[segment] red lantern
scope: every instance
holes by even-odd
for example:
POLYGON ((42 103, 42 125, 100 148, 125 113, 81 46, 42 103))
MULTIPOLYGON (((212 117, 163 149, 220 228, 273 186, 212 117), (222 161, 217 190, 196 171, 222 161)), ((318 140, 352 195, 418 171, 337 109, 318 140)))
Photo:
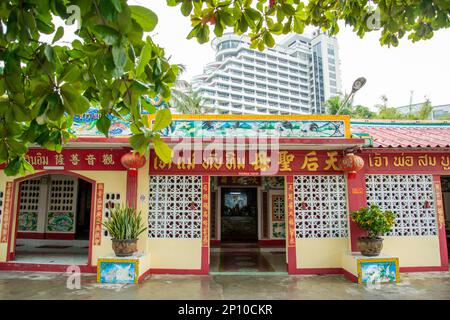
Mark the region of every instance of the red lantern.
POLYGON ((339 168, 343 171, 349 173, 355 173, 362 169, 364 165, 364 160, 359 156, 355 155, 352 153, 347 153, 339 162, 339 168))
POLYGON ((124 154, 121 159, 121 162, 123 166, 129 170, 134 171, 144 166, 146 162, 146 160, 145 156, 138 154, 140 153, 134 152, 131 152, 124 154))

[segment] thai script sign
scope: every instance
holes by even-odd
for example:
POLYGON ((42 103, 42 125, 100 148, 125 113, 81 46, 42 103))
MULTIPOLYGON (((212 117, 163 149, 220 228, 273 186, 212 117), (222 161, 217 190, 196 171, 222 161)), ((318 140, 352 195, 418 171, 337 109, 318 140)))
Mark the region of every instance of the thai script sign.
POLYGON ((444 172, 450 172, 450 155, 441 153, 393 153, 385 154, 373 153, 375 154, 370 154, 365 157, 367 172, 372 173, 378 171, 395 170, 399 171, 430 172, 435 172, 439 171, 444 172))
POLYGON ((11 221, 11 211, 12 193, 13 183, 11 182, 6 182, 6 184, 4 196, 4 208, 2 226, 0 243, 6 243, 8 239, 8 232, 11 221))
POLYGON ((337 164, 339 159, 342 157, 342 153, 335 151, 310 151, 288 150, 270 150, 266 151, 254 150, 223 151, 207 150, 196 150, 174 155, 171 163, 167 164, 162 162, 155 154, 152 150, 150 154, 150 174, 193 174, 195 173, 213 175, 290 175, 302 173, 335 173, 340 172, 337 164))

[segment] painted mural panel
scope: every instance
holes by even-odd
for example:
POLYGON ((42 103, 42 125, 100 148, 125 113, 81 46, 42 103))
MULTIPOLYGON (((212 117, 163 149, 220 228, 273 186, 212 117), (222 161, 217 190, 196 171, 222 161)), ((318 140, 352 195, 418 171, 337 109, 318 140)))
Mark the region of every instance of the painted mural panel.
POLYGON ((37 231, 38 217, 38 213, 36 212, 20 212, 18 220, 18 230, 21 231, 37 231))
POLYGON ((297 138, 301 137, 316 138, 345 138, 345 121, 311 120, 296 120, 292 121, 284 120, 248 120, 174 120, 170 126, 163 131, 163 135, 173 137, 255 137, 259 136, 276 137, 293 137, 297 138))
POLYGON ((72 212, 49 212, 48 214, 47 227, 47 231, 60 232, 73 232, 74 230, 74 213, 72 212))
POLYGON ((101 283, 120 284, 132 284, 138 282, 138 260, 103 259, 99 259, 98 265, 97 278, 97 282, 101 283))
POLYGON ((358 259, 358 279, 359 283, 386 283, 399 282, 398 258, 386 258, 384 259, 358 259))

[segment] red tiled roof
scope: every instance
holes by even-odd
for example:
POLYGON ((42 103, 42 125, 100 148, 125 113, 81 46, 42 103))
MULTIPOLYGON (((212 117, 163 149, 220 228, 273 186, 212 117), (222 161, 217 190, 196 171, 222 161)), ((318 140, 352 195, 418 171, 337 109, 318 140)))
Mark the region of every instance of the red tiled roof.
POLYGON ((368 133, 373 140, 373 147, 378 148, 382 148, 389 147, 393 148, 400 147, 423 148, 441 148, 450 147, 450 123, 378 123, 371 123, 351 122, 351 130, 352 134, 364 133, 368 133))

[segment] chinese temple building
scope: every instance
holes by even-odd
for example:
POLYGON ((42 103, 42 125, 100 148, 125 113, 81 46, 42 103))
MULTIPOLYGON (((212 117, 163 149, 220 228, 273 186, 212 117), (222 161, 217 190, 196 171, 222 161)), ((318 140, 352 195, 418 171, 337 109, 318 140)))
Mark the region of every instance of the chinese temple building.
POLYGON ((0 270, 23 270, 66 271, 67 265, 78 265, 83 272, 95 272, 99 258, 112 255, 111 240, 102 222, 109 218, 111 207, 126 203, 140 211, 149 231, 140 236, 137 247, 141 255, 138 276, 142 279, 145 275, 163 273, 207 275, 211 272, 234 271, 277 271, 289 274, 343 274, 357 282, 359 272, 351 260, 358 254, 357 237, 365 234, 349 219, 349 212, 370 204, 377 204, 383 209, 393 211, 397 216, 393 230, 384 236, 383 255, 397 259, 400 272, 448 271, 448 254, 447 241, 450 218, 450 122, 393 122, 352 121, 346 116, 288 116, 212 115, 190 116, 175 115, 171 125, 161 133, 174 150, 173 161, 168 164, 161 161, 151 149, 143 167, 127 168, 121 162, 122 157, 131 151, 128 141, 129 129, 125 123, 114 121, 107 139, 95 129, 95 112, 76 118, 72 128, 79 138, 65 145, 61 153, 31 147, 26 159, 35 167, 35 173, 24 176, 9 177, 0 172, 0 270), (364 162, 356 164, 358 170, 343 171, 342 158, 362 158, 364 162))

